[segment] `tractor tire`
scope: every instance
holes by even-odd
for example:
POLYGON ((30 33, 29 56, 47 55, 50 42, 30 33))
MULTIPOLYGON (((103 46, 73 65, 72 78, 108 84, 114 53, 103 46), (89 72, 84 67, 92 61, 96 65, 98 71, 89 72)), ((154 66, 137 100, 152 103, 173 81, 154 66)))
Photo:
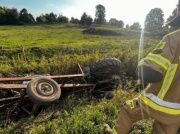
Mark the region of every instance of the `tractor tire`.
POLYGON ((93 78, 95 82, 99 80, 103 80, 108 78, 112 78, 113 75, 119 74, 119 73, 121 62, 119 59, 115 58, 106 58, 101 60, 100 60, 94 63, 90 68, 90 74, 93 78))
POLYGON ((60 87, 57 82, 52 79, 47 78, 43 77, 35 77, 37 78, 33 78, 29 83, 27 87, 26 92, 30 100, 37 104, 42 105, 48 105, 50 103, 55 101, 59 99, 61 94, 61 90, 60 87))

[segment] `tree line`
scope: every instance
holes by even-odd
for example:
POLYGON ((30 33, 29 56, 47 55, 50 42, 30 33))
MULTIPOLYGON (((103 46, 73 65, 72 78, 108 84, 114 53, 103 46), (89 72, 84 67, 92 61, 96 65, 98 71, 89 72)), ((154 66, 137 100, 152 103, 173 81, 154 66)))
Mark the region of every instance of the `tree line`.
MULTIPOLYGON (((51 13, 41 14, 41 15, 34 18, 32 14, 27 11, 27 9, 23 8, 19 13, 16 8, 12 8, 2 7, 0 5, 0 25, 17 25, 22 24, 41 23, 73 23, 84 26, 90 26, 93 24, 97 24, 101 25, 102 24, 106 24, 116 26, 120 28, 126 27, 135 30, 141 30, 141 26, 139 22, 135 22, 131 25, 124 25, 125 23, 121 20, 117 20, 116 18, 112 18, 108 21, 106 21, 106 10, 104 6, 100 4, 95 6, 95 17, 94 19, 89 15, 85 12, 81 16, 80 20, 76 18, 72 17, 71 17, 70 21, 69 18, 60 14, 61 15, 57 15, 52 12, 51 13)), ((145 22, 144 28, 148 31, 154 33, 159 33, 157 32, 170 28, 165 24, 167 23, 173 19, 177 14, 176 13, 176 9, 174 9, 172 13, 166 21, 164 19, 164 14, 161 8, 155 8, 150 10, 146 17, 145 22)))

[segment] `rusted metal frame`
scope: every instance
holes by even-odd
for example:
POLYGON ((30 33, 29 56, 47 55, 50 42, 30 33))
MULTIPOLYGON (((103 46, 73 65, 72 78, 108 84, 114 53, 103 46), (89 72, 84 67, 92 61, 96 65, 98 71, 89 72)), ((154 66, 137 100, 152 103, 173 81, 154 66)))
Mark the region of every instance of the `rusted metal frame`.
POLYGON ((30 113, 31 116, 35 114, 35 112, 39 109, 40 105, 39 105, 35 103, 34 102, 33 107, 31 111, 31 115, 30 113))
MULTIPOLYGON (((16 77, 4 78, 0 78, 0 82, 11 81, 29 81, 33 79, 35 77, 32 76, 30 77, 16 77)), ((67 78, 78 77, 82 77, 85 75, 83 74, 72 74, 70 75, 64 75, 50 76, 39 76, 37 77, 42 77, 54 79, 61 78, 67 78)))
POLYGON ((30 115, 28 116, 30 116, 34 115, 37 110, 39 109, 40 105, 37 104, 32 102, 32 104, 27 103, 29 104, 24 104, 23 106, 23 104, 20 106, 19 107, 28 114, 30 115), (32 108, 33 109, 29 110, 25 107, 29 107, 27 106, 32 106, 32 108))
POLYGON ((0 99, 0 103, 2 101, 5 101, 17 99, 21 98, 21 96, 16 96, 18 97, 12 97, 4 98, 0 99))
MULTIPOLYGON (((26 89, 27 87, 27 85, 21 84, 0 84, 0 89, 26 89)), ((81 87, 89 87, 90 85, 90 87, 95 85, 93 84, 66 84, 62 85, 64 84, 59 84, 59 86, 65 88, 69 88, 74 87, 72 88, 81 87)))
MULTIPOLYGON (((90 93, 94 91, 95 87, 99 84, 105 83, 113 81, 113 79, 108 79, 110 80, 99 81, 95 84, 94 85, 90 90, 90 93)), ((95 91, 98 91, 104 89, 106 89, 110 87, 112 86, 110 86, 108 87, 102 88, 98 90, 95 91)))
POLYGON ((22 102, 21 102, 23 99, 29 97, 27 95, 22 98, 21 96, 16 97, 12 97, 4 98, 0 99, 0 102, 4 102, 12 100, 13 101, 20 99, 21 99, 18 105, 18 108, 22 102))
POLYGON ((84 72, 81 67, 79 63, 78 64, 79 68, 81 72, 81 74, 83 74, 84 76, 84 72))
POLYGON ((23 84, 0 84, 0 89, 26 89, 27 87, 27 85, 23 84))
POLYGON ((21 107, 22 111, 23 110, 30 115, 31 115, 31 112, 26 109, 27 108, 21 107))

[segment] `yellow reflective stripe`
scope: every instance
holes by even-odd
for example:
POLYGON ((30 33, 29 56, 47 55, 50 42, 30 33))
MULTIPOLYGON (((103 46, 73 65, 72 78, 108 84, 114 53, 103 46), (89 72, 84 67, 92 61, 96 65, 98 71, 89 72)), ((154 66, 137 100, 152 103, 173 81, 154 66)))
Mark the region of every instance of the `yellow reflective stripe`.
POLYGON ((172 63, 169 61, 169 60, 162 56, 157 54, 154 54, 150 53, 149 55, 157 57, 165 62, 169 65, 172 63))
POLYGON ((159 93, 158 92, 158 97, 161 99, 163 99, 167 92, 171 84, 173 79, 178 66, 178 64, 172 64, 168 69, 164 79, 163 84, 159 93))
POLYGON ((169 60, 160 55, 156 54, 154 54, 150 53, 150 55, 149 53, 145 59, 148 59, 156 63, 161 66, 162 66, 166 71, 167 69, 171 63, 169 60))
POLYGON ((140 97, 139 95, 140 100, 141 100, 147 105, 153 109, 158 110, 156 111, 161 111, 161 112, 169 114, 176 115, 180 114, 180 109, 173 109, 161 106, 155 103, 148 98, 141 95, 140 97))
POLYGON ((148 57, 145 59, 148 59, 155 62, 156 63, 161 66, 166 70, 167 70, 167 66, 166 66, 160 62, 153 58, 148 57))

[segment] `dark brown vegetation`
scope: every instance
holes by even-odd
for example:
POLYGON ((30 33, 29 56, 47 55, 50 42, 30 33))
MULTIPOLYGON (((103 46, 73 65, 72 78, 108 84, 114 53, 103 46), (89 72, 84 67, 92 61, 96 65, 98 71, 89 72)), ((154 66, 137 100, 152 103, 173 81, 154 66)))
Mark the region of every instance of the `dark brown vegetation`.
POLYGON ((102 29, 90 28, 85 30, 84 29, 83 34, 86 34, 99 35, 106 36, 120 36, 123 34, 121 32, 110 30, 102 29))

